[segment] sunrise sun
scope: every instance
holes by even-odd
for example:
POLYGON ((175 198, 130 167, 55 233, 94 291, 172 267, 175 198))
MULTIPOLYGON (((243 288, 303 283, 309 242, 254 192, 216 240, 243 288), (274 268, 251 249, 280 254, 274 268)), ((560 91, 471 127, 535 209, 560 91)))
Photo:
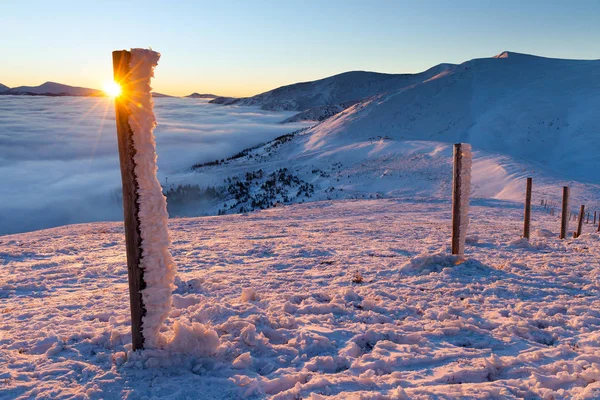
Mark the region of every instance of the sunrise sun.
POLYGON ((111 97, 112 98, 118 97, 121 93, 122 91, 121 86, 117 83, 113 81, 109 81, 104 84, 104 85, 103 89, 107 96, 111 97))

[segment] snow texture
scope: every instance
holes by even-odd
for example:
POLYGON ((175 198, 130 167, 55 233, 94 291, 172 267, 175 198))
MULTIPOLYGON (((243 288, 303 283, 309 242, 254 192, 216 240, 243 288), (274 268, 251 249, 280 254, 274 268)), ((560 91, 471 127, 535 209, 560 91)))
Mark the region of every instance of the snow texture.
POLYGON ((468 237, 464 262, 449 254, 451 201, 379 199, 313 202, 245 214, 170 220, 173 256, 178 266, 173 308, 165 324, 176 332, 172 347, 132 352, 123 227, 119 222, 84 224, 0 237, 0 400, 51 398, 64 399, 326 399, 597 399, 600 395, 600 236, 592 224, 585 224, 581 238, 558 239, 560 220, 534 204, 531 229, 554 232, 552 236, 538 235, 527 247, 520 239, 522 224, 522 203, 472 199, 470 212, 472 233, 468 237), (364 277, 361 283, 352 282, 356 270, 364 277))
POLYGON ((469 218, 468 214, 471 189, 471 177, 472 157, 471 144, 462 143, 460 146, 461 151, 460 166, 460 171, 458 171, 460 182, 459 205, 460 203, 459 218, 460 224, 459 228, 458 249, 458 255, 463 256, 464 254, 466 237, 468 229, 469 218))
MULTIPOLYGON (((135 151, 134 159, 135 165, 134 171, 138 184, 139 214, 142 254, 139 267, 144 271, 143 278, 147 287, 141 291, 146 313, 143 318, 142 330, 144 338, 144 346, 148 348, 165 346, 167 339, 160 331, 171 309, 171 295, 176 267, 168 248, 170 241, 167 225, 168 217, 166 206, 166 199, 162 192, 162 188, 157 178, 157 161, 155 140, 153 132, 156 122, 153 110, 150 81, 154 74, 154 69, 160 57, 159 53, 144 49, 131 49, 130 78, 131 83, 128 106, 130 112, 129 121, 133 134, 133 140, 135 151)), ((176 331, 185 332, 184 327, 176 326, 176 331)), ((182 332, 176 339, 181 335, 188 336, 182 332)), ((192 326, 193 331, 198 330, 192 326)))

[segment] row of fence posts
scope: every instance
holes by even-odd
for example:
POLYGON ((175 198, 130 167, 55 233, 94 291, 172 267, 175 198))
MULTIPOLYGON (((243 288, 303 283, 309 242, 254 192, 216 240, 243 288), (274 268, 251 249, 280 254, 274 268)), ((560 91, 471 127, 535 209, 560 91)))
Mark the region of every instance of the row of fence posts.
MULTIPOLYGON (((563 186, 561 210, 560 212, 561 222, 560 239, 567 239, 568 231, 568 226, 570 221, 574 220, 578 221, 577 228, 573 233, 573 238, 578 238, 582 233, 584 221, 588 224, 592 223, 595 227, 598 222, 597 232, 600 232, 600 219, 597 211, 593 211, 593 222, 591 222, 592 215, 591 211, 586 211, 585 205, 581 205, 578 213, 569 211, 569 199, 570 191, 569 187, 563 186)), ((531 202, 532 190, 532 178, 527 178, 525 203, 523 238, 530 239, 531 202)), ((553 202, 549 203, 547 199, 542 199, 540 204, 544 209, 548 211, 551 216, 555 216, 555 209, 558 205, 553 202)))
MULTIPOLYGON (((468 211, 472 154, 470 145, 462 143, 454 144, 453 188, 452 199, 452 228, 451 253, 463 257, 468 219, 468 211)), ((569 221, 574 219, 578 220, 577 229, 573 233, 573 238, 578 238, 582 233, 584 220, 589 224, 592 215, 590 211, 586 212, 585 205, 580 205, 579 215, 569 210, 569 198, 570 188, 564 185, 562 193, 562 201, 560 214, 561 220, 560 239, 567 239, 569 221)), ((525 207, 524 212, 523 238, 529 240, 531 228, 532 197, 533 181, 529 176, 526 181, 525 207)), ((552 202, 549 204, 547 200, 542 199, 540 204, 554 217, 555 209, 558 205, 552 202)), ((600 232, 600 214, 594 210, 593 221, 594 226, 598 223, 596 232, 600 232)))

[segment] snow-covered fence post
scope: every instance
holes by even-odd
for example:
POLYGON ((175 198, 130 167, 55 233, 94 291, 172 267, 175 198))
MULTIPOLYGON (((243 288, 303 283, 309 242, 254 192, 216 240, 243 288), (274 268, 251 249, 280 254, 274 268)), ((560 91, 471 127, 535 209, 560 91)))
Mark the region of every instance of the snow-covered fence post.
POLYGON ((121 95, 115 98, 116 122, 123 191, 123 204, 132 328, 132 344, 133 350, 156 347, 166 342, 159 331, 171 308, 171 296, 175 271, 175 266, 168 250, 170 241, 167 229, 167 218, 166 201, 156 174, 157 169, 156 162, 155 142, 153 132, 156 122, 153 111, 150 81, 153 76, 160 54, 151 50, 141 49, 131 49, 131 51, 113 51, 114 80, 121 86, 121 95))
POLYGON ((531 208, 532 186, 532 178, 528 176, 526 183, 526 194, 525 201, 524 220, 524 224, 523 237, 529 240, 530 236, 530 230, 531 208))
POLYGON ((141 291, 146 287, 143 275, 143 271, 140 267, 140 260, 142 255, 139 213, 138 184, 135 172, 133 136, 129 122, 130 111, 127 106, 127 96, 129 92, 130 61, 131 55, 129 51, 113 51, 113 60, 114 80, 121 86, 122 96, 115 98, 115 106, 118 142, 119 155, 121 171, 123 194, 123 202, 126 248, 128 272, 132 334, 132 342, 133 350, 142 349, 144 342, 142 331, 142 319, 146 312, 143 302, 141 291))
POLYGON ((568 228, 569 222, 571 218, 571 213, 568 208, 569 194, 569 188, 566 186, 563 187, 562 206, 562 215, 561 224, 560 239, 565 239, 567 235, 568 228))
POLYGON ((581 235, 582 231, 583 221, 585 217, 585 205, 581 205, 580 210, 578 224, 577 231, 574 236, 576 238, 577 238, 581 235))
POLYGON ((451 241, 452 254, 462 256, 464 255, 464 251, 468 224, 468 213, 469 203, 472 155, 470 144, 459 143, 454 145, 453 189, 452 198, 452 243, 451 241))

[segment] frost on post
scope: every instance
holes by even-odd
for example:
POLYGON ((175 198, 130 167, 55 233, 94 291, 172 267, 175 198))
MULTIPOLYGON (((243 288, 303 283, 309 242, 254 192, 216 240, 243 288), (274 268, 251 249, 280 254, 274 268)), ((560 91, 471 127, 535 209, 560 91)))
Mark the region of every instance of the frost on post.
POLYGON ((472 154, 470 144, 454 144, 453 204, 452 225, 452 254, 462 256, 464 255, 466 236, 468 225, 468 216, 470 189, 472 154))
POLYGON ((132 96, 127 103, 130 112, 129 123, 133 136, 135 175, 138 183, 139 215, 142 251, 140 265, 144 273, 145 289, 141 292, 146 311, 142 324, 142 328, 145 344, 149 348, 156 347, 166 344, 166 339, 159 332, 171 308, 171 295, 176 268, 168 248, 170 240, 167 228, 168 217, 165 198, 156 175, 157 169, 157 160, 155 140, 153 131, 157 123, 153 111, 150 81, 154 74, 154 69, 161 55, 151 50, 141 49, 132 49, 130 61, 130 92, 132 96))

